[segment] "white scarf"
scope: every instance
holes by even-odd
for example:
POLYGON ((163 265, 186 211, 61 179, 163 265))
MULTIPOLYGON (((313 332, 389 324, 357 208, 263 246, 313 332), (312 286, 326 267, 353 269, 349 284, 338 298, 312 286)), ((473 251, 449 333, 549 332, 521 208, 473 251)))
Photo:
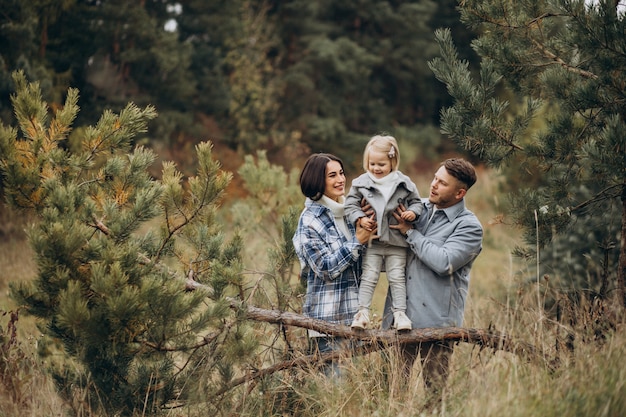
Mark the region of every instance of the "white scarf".
POLYGON ((394 191, 394 187, 396 183, 396 179, 398 178, 397 171, 393 171, 389 173, 389 174, 382 178, 377 178, 372 174, 368 171, 367 173, 371 180, 377 185, 385 200, 386 203, 391 196, 392 192, 394 191))
POLYGON ((339 230, 349 239, 351 238, 350 233, 345 221, 344 216, 344 204, 345 200, 343 196, 341 197, 339 202, 336 201, 330 198, 325 195, 323 195, 321 199, 317 201, 324 206, 330 209, 333 215, 336 224, 339 230))

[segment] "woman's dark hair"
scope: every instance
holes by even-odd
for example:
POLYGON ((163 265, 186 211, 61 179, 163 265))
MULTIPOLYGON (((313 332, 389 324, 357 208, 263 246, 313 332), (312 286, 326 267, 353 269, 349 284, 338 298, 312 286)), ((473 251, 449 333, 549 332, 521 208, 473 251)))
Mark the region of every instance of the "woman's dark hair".
POLYGON ((451 158, 446 160, 442 164, 448 173, 454 177, 464 185, 467 190, 476 182, 476 174, 473 165, 469 162, 461 158, 451 158))
POLYGON ((310 156, 305 163, 299 178, 302 193, 307 197, 315 201, 319 200, 324 194, 326 182, 326 167, 329 161, 338 161, 343 171, 343 162, 337 157, 331 154, 325 153, 318 153, 310 156))

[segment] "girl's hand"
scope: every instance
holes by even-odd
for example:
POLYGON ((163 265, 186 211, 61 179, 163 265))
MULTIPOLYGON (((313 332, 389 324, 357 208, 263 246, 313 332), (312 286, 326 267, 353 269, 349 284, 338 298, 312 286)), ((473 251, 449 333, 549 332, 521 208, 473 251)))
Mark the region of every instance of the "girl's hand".
POLYGON ((376 235, 377 229, 377 225, 374 219, 374 214, 369 218, 362 218, 357 222, 356 233, 357 238, 361 244, 365 244, 371 240, 379 237, 376 235), (373 226, 366 227, 362 224, 366 222, 373 226))
POLYGON ((415 220, 416 219, 416 215, 413 211, 407 210, 401 213, 401 217, 403 220, 411 222, 415 220))
POLYGON ((402 215, 407 211, 404 205, 400 204, 393 214, 394 218, 398 221, 398 225, 389 225, 389 228, 398 230, 404 235, 412 228, 411 224, 403 219, 402 215))

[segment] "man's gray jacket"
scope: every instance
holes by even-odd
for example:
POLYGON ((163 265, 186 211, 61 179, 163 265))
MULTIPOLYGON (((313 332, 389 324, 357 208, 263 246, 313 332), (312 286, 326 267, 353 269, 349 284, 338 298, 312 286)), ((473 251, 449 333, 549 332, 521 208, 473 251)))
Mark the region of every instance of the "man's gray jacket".
MULTIPOLYGON (((407 313, 414 328, 462 326, 472 264, 482 249, 483 228, 475 215, 467 209, 463 200, 453 206, 437 211, 429 223, 433 206, 427 199, 423 199, 425 211, 406 236, 409 246, 406 269, 407 313)), ((386 298, 384 327, 388 328, 392 321, 390 292, 386 298)))

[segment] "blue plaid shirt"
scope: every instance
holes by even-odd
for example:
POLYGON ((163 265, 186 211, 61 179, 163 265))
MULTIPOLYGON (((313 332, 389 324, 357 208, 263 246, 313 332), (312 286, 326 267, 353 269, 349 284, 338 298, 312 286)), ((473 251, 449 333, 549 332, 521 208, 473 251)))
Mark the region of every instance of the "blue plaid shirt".
POLYGON ((319 203, 306 198, 305 208, 301 214, 296 232, 293 237, 294 248, 301 264, 301 279, 306 280, 307 286, 303 310, 305 316, 334 323, 349 325, 358 310, 358 288, 361 272, 361 258, 360 253, 363 247, 355 236, 355 225, 346 222, 352 239, 347 239, 335 223, 331 210, 319 203))

